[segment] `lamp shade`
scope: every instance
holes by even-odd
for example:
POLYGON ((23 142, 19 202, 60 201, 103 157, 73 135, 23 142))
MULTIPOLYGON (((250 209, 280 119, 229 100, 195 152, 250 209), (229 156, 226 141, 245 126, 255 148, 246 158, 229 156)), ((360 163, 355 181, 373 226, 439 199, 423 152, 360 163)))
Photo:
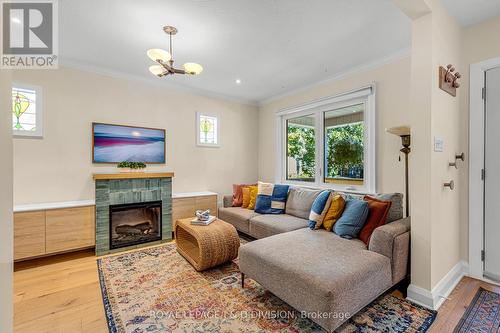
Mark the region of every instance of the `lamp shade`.
POLYGON ((172 59, 170 53, 164 50, 160 49, 149 49, 147 52, 148 57, 153 61, 157 62, 160 60, 165 63, 172 59))
POLYGON ((410 135, 410 132, 411 130, 409 126, 396 126, 398 127, 394 127, 386 129, 386 132, 399 136, 406 136, 410 135))
POLYGON ((149 67, 149 70, 153 75, 158 76, 159 76, 165 73, 165 69, 162 66, 158 65, 153 65, 149 67))
POLYGON ((196 63, 185 63, 183 66, 184 71, 188 74, 196 75, 200 74, 203 70, 203 67, 200 65, 196 63))

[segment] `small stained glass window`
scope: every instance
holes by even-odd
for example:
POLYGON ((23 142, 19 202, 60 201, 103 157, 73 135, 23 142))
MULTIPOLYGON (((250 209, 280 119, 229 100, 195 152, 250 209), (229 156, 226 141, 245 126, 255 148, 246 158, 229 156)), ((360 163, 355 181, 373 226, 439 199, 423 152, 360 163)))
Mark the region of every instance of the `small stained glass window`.
POLYGON ((41 109, 41 105, 40 101, 41 97, 39 88, 32 88, 17 86, 12 86, 12 124, 13 134, 17 136, 42 136, 41 109))
POLYGON ((214 115, 209 115, 198 113, 197 116, 197 144, 200 146, 208 146, 219 147, 219 120, 218 116, 214 115))

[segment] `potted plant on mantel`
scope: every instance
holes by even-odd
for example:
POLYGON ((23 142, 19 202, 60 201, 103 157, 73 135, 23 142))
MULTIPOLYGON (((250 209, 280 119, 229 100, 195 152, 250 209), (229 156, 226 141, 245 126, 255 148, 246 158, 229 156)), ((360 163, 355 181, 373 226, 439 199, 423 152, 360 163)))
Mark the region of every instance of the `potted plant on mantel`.
POLYGON ((142 162, 132 162, 124 161, 119 163, 118 162, 117 168, 119 168, 121 173, 122 172, 144 172, 145 167, 146 169, 146 164, 142 162))

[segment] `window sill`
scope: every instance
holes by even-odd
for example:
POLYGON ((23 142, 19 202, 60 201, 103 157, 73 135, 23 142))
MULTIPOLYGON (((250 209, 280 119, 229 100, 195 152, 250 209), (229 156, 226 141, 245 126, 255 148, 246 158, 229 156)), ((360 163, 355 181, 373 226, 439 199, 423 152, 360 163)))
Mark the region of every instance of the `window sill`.
POLYGON ((361 188, 352 188, 349 186, 339 186, 335 184, 331 184, 325 183, 320 184, 307 182, 293 181, 286 180, 282 180, 278 183, 289 185, 297 186, 305 188, 316 189, 333 190, 353 194, 361 194, 374 195, 378 192, 372 190, 361 188))
POLYGON ((197 143, 196 147, 207 148, 219 148, 222 146, 219 144, 205 144, 197 143))

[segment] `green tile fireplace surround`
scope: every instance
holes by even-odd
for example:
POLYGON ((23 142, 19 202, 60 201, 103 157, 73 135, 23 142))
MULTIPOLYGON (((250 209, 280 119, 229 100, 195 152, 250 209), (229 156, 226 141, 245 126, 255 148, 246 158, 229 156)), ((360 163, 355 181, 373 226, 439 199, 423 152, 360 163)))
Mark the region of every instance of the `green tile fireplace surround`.
POLYGON ((128 174, 94 174, 95 186, 96 226, 96 255, 99 256, 166 242, 172 240, 172 181, 173 173, 132 173, 128 174), (115 249, 111 249, 110 244, 110 205, 138 203, 157 201, 162 201, 162 238, 160 241, 152 242, 115 249))

